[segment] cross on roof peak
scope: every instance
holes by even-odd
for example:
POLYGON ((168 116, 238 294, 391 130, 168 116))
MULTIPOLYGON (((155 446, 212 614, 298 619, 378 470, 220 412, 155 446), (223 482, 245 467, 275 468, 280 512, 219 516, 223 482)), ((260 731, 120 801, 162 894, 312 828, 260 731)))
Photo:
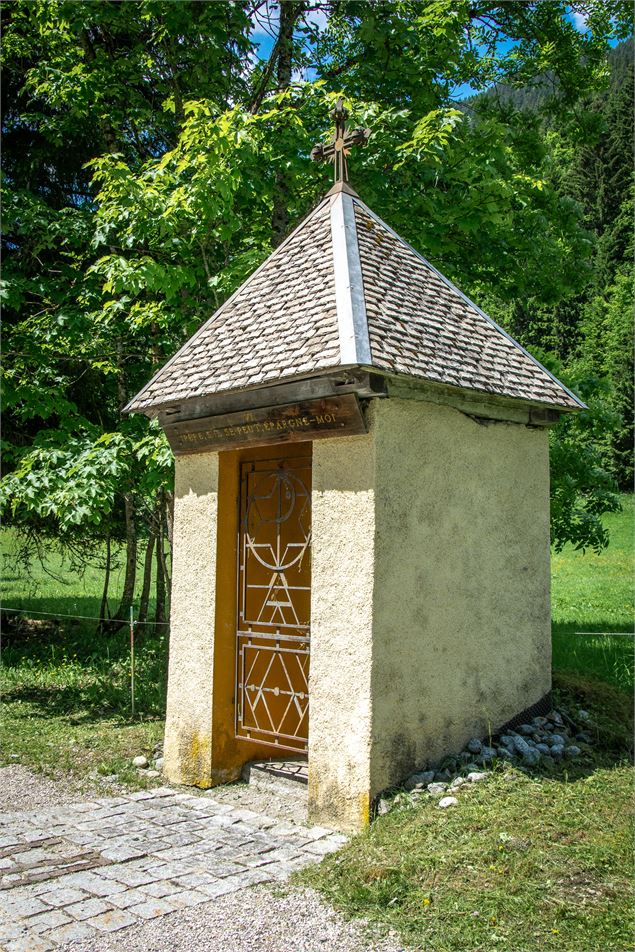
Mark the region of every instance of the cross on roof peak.
POLYGON ((346 121, 349 115, 348 110, 344 107, 343 100, 339 98, 330 114, 335 122, 335 132, 330 144, 317 143, 312 149, 311 158, 315 161, 332 161, 334 165, 334 183, 348 182, 348 167, 346 159, 352 147, 358 145, 366 145, 371 134, 371 129, 359 127, 351 130, 346 128, 346 121))

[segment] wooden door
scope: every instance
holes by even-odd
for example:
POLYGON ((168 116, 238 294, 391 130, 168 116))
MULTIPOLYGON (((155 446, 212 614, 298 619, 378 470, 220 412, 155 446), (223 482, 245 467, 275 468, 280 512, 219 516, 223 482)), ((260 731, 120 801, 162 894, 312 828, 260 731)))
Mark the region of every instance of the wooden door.
POLYGON ((242 459, 239 470, 240 492, 238 538, 238 576, 236 670, 236 736, 281 749, 302 752, 307 751, 309 706, 308 684, 310 651, 311 507, 311 444, 304 444, 286 456, 242 459))

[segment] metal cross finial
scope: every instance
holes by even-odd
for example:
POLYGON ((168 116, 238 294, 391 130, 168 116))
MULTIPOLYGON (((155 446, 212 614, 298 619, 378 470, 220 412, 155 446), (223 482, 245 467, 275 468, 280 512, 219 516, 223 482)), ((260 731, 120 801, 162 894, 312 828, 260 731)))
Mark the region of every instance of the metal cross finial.
POLYGON ((339 99, 330 115, 335 121, 335 133, 329 145, 320 143, 314 146, 311 153, 311 157, 314 161, 327 160, 334 162, 334 183, 348 182, 348 170, 346 158, 352 146, 359 145, 366 145, 371 134, 371 130, 366 128, 356 128, 348 131, 345 124, 349 114, 345 108, 342 99, 339 99))

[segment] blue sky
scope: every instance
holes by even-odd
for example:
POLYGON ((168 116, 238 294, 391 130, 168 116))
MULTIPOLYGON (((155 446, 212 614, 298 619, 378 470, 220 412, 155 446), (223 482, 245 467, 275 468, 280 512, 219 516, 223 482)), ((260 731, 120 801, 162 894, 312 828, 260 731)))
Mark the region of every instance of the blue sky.
MULTIPOLYGON (((278 23, 275 3, 270 3, 269 8, 269 23, 264 15, 257 14, 254 19, 254 25, 251 36, 257 47, 257 56, 261 59, 267 59, 271 53, 275 40, 278 23)), ((583 14, 569 11, 567 18, 576 28, 580 32, 586 32, 587 28, 586 20, 583 14)), ((324 27, 327 22, 326 14, 320 11, 316 11, 309 14, 309 20, 319 27, 324 27)), ((473 94, 475 90, 467 83, 453 91, 453 98, 464 98, 473 94)), ((513 46, 512 41, 507 41, 499 46, 500 52, 505 52, 513 46)), ((618 40, 611 41, 611 46, 617 45, 618 40)), ((311 70, 305 79, 312 79, 311 70)))

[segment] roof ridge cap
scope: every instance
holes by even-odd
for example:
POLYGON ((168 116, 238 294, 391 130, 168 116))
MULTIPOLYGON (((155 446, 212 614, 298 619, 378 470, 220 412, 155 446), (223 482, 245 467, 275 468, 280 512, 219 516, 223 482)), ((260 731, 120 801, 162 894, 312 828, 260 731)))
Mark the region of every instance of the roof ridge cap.
POLYGON ((325 197, 328 197, 342 193, 347 194, 359 199, 359 195, 348 182, 339 181, 334 184, 331 189, 327 192, 325 197))
POLYGON ((372 360, 362 265, 351 191, 341 188, 332 194, 330 200, 330 218, 333 274, 335 286, 336 308, 341 365, 370 365, 372 360))

